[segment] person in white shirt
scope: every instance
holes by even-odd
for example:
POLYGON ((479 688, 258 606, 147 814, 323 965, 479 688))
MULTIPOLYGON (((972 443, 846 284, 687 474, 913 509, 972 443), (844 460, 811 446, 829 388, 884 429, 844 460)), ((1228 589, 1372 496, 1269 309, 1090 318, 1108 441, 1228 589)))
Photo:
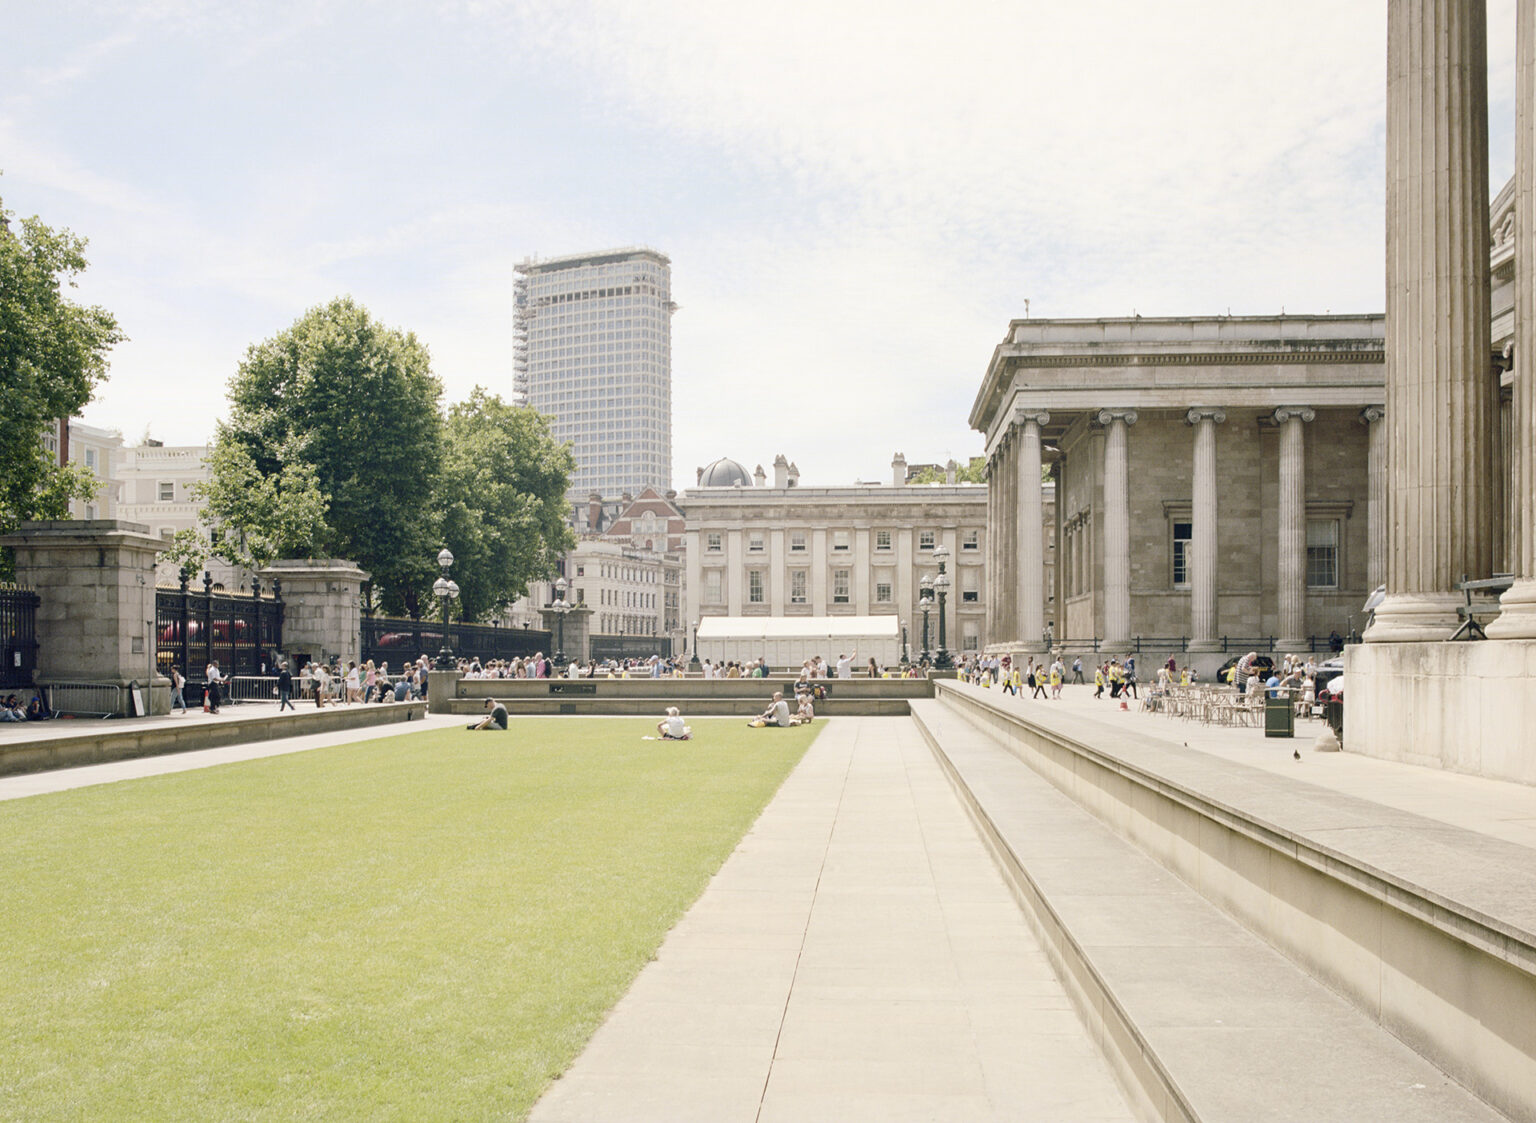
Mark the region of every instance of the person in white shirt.
POLYGON ((774 691, 772 704, 761 716, 748 724, 754 727, 771 726, 786 727, 790 725, 791 718, 789 706, 780 691, 774 691))
POLYGON ((657 726, 658 734, 662 740, 687 740, 691 738, 691 729, 684 722, 677 707, 669 707, 666 711, 666 716, 657 726))
POLYGON ((837 677, 840 679, 849 679, 852 677, 851 668, 857 653, 856 648, 853 653, 849 655, 839 655, 836 666, 837 670, 837 677))
POLYGON ((219 689, 223 678, 216 660, 212 660, 207 666, 205 670, 206 691, 205 698, 205 708, 208 712, 215 713, 219 712, 221 694, 219 689))

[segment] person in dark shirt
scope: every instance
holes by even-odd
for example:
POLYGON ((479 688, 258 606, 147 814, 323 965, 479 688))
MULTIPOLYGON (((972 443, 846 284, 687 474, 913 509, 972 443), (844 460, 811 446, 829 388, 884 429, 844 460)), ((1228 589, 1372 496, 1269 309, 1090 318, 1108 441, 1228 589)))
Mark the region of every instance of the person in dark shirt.
POLYGON ((291 710, 295 708, 292 701, 292 689, 293 685, 292 676, 286 661, 281 661, 279 667, 277 687, 280 704, 280 714, 285 707, 291 710))
POLYGON ((484 730, 493 728, 503 730, 508 729, 508 714, 504 704, 489 698, 485 702, 487 716, 480 722, 466 726, 471 730, 484 730))

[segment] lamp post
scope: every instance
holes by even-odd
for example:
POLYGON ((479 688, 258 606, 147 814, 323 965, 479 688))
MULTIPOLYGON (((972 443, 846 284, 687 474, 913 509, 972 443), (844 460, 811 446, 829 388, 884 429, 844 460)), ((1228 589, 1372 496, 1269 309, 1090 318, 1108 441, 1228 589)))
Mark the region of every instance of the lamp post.
POLYGON ((696 619, 692 625, 693 644, 692 647, 692 655, 689 666, 691 671, 699 671, 702 667, 698 651, 698 630, 701 623, 696 619))
POLYGON ((920 582, 919 607, 923 617, 921 662, 927 664, 929 656, 929 616, 933 603, 932 580, 929 576, 924 575, 920 582))
POLYGON ((902 639, 901 642, 901 666, 904 671, 910 665, 908 642, 907 627, 907 623, 903 618, 900 622, 902 639))
POLYGON ((556 637, 556 650, 554 659, 557 666, 563 666, 565 662, 563 647, 563 621, 571 606, 565 601, 564 596, 567 589, 567 583, 562 575, 554 582, 555 599, 551 606, 552 610, 556 615, 557 632, 556 637))
POLYGON ((946 562, 949 552, 945 545, 938 543, 933 551, 933 556, 938 566, 938 573, 933 582, 933 588, 938 598, 938 647, 935 657, 935 667, 941 670, 948 670, 954 665, 946 646, 946 611, 945 604, 951 580, 946 571, 946 562))
POLYGON ((460 592, 458 585, 448 578, 448 572, 454 561, 452 554, 445 546, 437 556, 437 562, 443 572, 433 585, 433 591, 441 600, 443 608, 443 645, 438 654, 435 667, 442 670, 453 670, 456 664, 453 655, 449 630, 450 602, 458 597, 460 592))

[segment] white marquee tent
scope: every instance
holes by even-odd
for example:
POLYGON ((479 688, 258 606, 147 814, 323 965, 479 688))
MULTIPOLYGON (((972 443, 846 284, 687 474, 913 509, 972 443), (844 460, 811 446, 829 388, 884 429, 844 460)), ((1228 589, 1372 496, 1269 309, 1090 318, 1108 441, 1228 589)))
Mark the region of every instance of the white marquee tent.
POLYGON ((831 664, 841 654, 857 653, 858 666, 865 667, 871 655, 884 667, 897 665, 902 658, 900 624, 897 615, 879 616, 844 616, 750 617, 704 616, 697 631, 698 656, 713 662, 725 660, 746 661, 765 657, 772 671, 797 670, 806 659, 820 654, 831 664))

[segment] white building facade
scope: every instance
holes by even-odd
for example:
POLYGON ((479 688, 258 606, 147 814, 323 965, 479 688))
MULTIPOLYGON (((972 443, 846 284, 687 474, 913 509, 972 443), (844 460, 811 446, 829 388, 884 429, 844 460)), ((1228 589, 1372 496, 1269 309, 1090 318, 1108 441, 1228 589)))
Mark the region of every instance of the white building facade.
POLYGON ((666 490, 671 478, 671 317, 676 307, 671 298, 670 258, 652 249, 631 248, 521 262, 515 269, 515 395, 549 419, 554 440, 571 443, 577 466, 569 489, 573 501, 594 492, 604 495, 638 494, 649 486, 666 490))
MULTIPOLYGON (((700 485, 685 492, 679 502, 686 517, 688 622, 714 617, 895 617, 906 628, 911 655, 918 656, 922 643, 921 581, 936 577, 942 556, 950 582, 945 609, 945 647, 958 655, 984 648, 987 594, 987 486, 974 484, 907 485, 904 458, 893 462, 892 483, 831 487, 800 487, 782 456, 776 461, 774 485, 769 486, 760 468, 755 478, 734 460, 720 460, 699 471, 700 485)), ((929 650, 938 647, 939 617, 936 605, 930 615, 929 650)))

